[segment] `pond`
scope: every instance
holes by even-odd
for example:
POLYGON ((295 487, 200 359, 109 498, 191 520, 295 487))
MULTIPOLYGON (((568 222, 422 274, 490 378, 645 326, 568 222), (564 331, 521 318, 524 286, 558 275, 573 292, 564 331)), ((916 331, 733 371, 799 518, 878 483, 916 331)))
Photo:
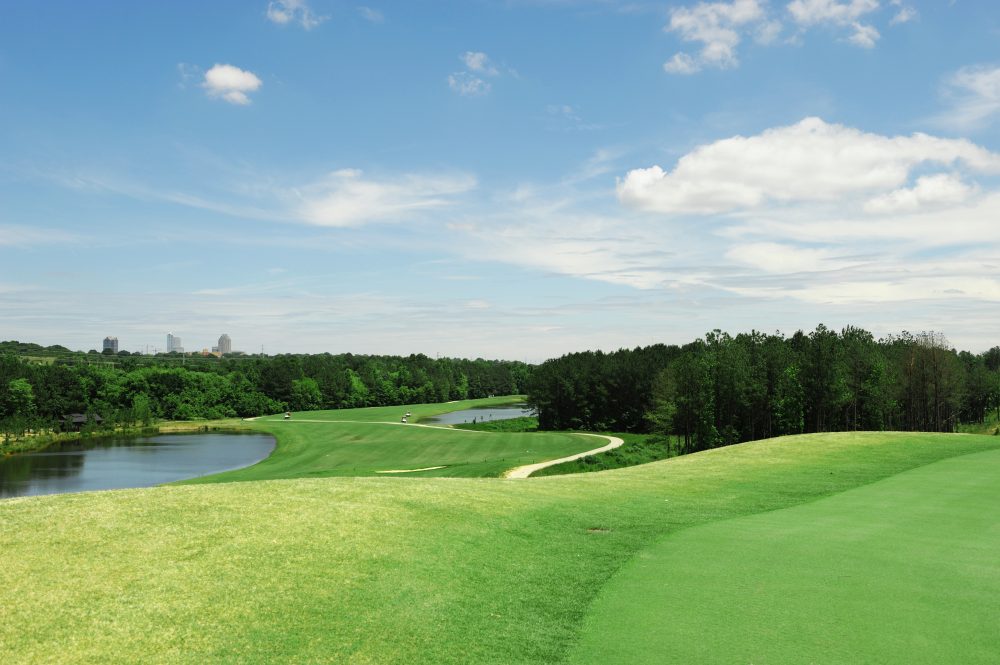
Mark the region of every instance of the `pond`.
POLYGON ((146 487, 249 466, 267 457, 274 449, 275 441, 272 436, 259 434, 208 433, 204 434, 174 434, 149 437, 108 439, 84 444, 67 444, 51 447, 43 451, 0 459, 0 498, 111 489, 146 487))
POLYGON ((455 424, 478 422, 487 422, 493 420, 503 420, 534 415, 532 410, 523 405, 516 404, 490 407, 478 407, 441 414, 421 420, 422 423, 455 424))

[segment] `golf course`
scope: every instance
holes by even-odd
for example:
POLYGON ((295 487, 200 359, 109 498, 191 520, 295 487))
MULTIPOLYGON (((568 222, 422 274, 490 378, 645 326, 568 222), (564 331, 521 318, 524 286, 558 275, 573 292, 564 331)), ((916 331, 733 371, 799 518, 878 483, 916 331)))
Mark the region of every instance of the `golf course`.
POLYGON ((248 468, 161 487, 0 500, 0 649, 4 663, 228 662, 375 663, 995 663, 1000 646, 995 617, 1000 616, 1000 533, 994 516, 1000 497, 1000 436, 861 432, 788 436, 720 448, 633 467, 593 473, 511 479, 499 477, 514 467, 580 453, 608 441, 566 432, 484 432, 421 425, 420 419, 473 405, 503 404, 502 400, 296 413, 236 422, 240 427, 273 434, 279 443, 270 458, 248 468))

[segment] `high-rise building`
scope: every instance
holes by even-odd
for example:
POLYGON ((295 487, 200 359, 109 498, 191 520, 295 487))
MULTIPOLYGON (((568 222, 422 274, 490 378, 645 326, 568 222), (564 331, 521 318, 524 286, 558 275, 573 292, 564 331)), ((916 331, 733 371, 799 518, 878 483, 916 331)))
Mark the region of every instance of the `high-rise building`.
POLYGON ((230 336, 227 334, 222 334, 219 339, 217 348, 218 352, 224 355, 232 352, 232 345, 230 336))
POLYGON ((181 338, 172 334, 173 333, 167 333, 167 352, 169 353, 174 352, 183 353, 184 351, 181 338))
POLYGON ((104 338, 103 343, 103 350, 109 350, 113 353, 118 353, 118 337, 109 336, 104 338))

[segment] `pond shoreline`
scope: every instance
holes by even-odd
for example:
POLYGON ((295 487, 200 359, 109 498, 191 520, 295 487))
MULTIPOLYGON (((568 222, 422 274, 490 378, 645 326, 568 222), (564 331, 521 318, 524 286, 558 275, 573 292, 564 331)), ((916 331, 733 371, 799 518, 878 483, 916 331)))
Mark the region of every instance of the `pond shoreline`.
POLYGON ((258 431, 248 427, 242 426, 238 423, 228 424, 209 424, 213 421, 189 421, 185 422, 168 422, 163 424, 133 427, 120 427, 113 430, 99 430, 88 432, 73 432, 40 434, 6 444, 0 441, 0 459, 26 454, 41 452, 51 447, 66 444, 78 444, 111 440, 124 437, 153 436, 160 434, 217 432, 222 433, 246 433, 258 431))
POLYGON ((268 433, 244 431, 211 431, 203 426, 196 431, 193 427, 163 434, 150 427, 146 435, 89 437, 70 441, 62 441, 43 450, 0 458, 0 500, 28 496, 151 487, 239 469, 255 464, 268 457, 277 445, 276 437, 268 433))

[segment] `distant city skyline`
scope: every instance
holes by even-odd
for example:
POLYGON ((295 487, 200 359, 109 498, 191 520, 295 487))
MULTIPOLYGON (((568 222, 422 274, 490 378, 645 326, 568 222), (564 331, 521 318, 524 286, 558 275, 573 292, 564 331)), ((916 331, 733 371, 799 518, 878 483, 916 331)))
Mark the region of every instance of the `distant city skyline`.
MULTIPOLYGON (((116 353, 120 350, 128 352, 130 345, 133 353, 158 353, 162 352, 195 353, 191 351, 186 351, 183 345, 183 341, 181 336, 168 332, 166 336, 166 349, 160 349, 157 345, 143 344, 126 344, 120 348, 118 338, 114 336, 106 336, 102 341, 101 350, 116 353)), ((233 353, 231 337, 224 332, 218 339, 218 344, 211 346, 212 352, 217 352, 221 355, 233 353)), ((56 342, 61 346, 72 347, 56 342)), ((84 351, 88 349, 74 349, 84 351)))
POLYGON ((539 361, 574 351, 690 341, 716 328, 732 333, 860 326, 879 336, 905 331, 942 331, 956 347, 978 352, 996 345, 1000 319, 1000 17, 996 3, 917 0, 669 0, 498 0, 383 3, 373 15, 333 0, 295 0, 296 11, 325 20, 275 22, 268 0, 129 4, 47 1, 6 4, 0 29, 0 300, 5 338, 89 349, 112 330, 126 350, 163 345, 163 332, 175 328, 190 350, 215 347, 209 331, 229 331, 245 351, 447 355, 539 361))

